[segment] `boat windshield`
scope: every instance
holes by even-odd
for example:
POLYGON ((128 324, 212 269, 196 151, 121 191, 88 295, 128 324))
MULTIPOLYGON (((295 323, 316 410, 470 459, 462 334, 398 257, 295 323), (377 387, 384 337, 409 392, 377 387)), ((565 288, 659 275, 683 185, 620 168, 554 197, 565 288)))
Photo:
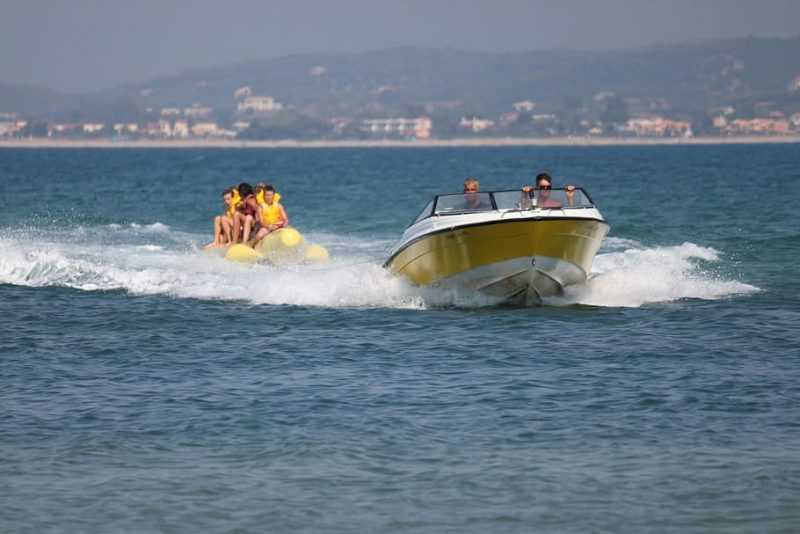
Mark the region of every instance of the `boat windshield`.
POLYGON ((435 210, 435 214, 450 214, 489 211, 494 210, 495 206, 492 200, 491 193, 463 193, 461 194, 439 195, 436 197, 435 210))
POLYGON ((435 199, 429 201, 420 213, 415 219, 413 224, 414 224, 430 216, 433 206, 435 199))
POLYGON ((583 208, 594 207, 593 203, 581 188, 576 188, 571 191, 564 189, 555 189, 543 190, 535 189, 527 193, 519 190, 513 191, 501 191, 492 193, 498 209, 504 210, 515 209, 532 209, 536 208, 544 209, 583 208))
POLYGON ((450 215, 498 210, 566 209, 595 207, 592 200, 582 188, 575 188, 569 192, 565 189, 533 190, 527 193, 519 190, 453 194, 439 195, 429 202, 416 218, 414 224, 433 215, 450 215))

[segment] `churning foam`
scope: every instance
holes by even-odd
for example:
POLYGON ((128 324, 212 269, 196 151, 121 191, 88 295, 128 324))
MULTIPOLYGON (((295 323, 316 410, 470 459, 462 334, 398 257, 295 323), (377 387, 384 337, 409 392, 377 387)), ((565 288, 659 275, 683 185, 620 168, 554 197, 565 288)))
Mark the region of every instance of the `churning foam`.
MULTIPOLYGON (((139 230, 145 232, 153 232, 155 233, 166 232, 170 230, 170 227, 168 225, 158 222, 150 224, 129 223, 126 227, 135 230, 139 230)), ((115 223, 113 223, 106 226, 113 230, 119 230, 125 228, 125 226, 115 223)))
MULTIPOLYGON (((364 306, 395 307, 420 307, 425 306, 418 292, 383 269, 378 261, 369 261, 364 253, 348 256, 340 253, 346 242, 333 243, 334 261, 323 266, 299 266, 288 268, 233 263, 212 255, 207 255, 184 241, 183 247, 176 247, 164 238, 156 242, 116 243, 112 239, 102 246, 98 242, 35 237, 20 234, 0 237, 0 282, 34 287, 59 286, 91 291, 98 290, 124 290, 137 295, 161 294, 184 298, 239 300, 259 304, 285 304, 342 307, 364 306)), ((106 227, 106 231, 118 232, 118 237, 133 228, 149 233, 160 226, 106 227)), ((385 248, 385 243, 377 242, 372 247, 385 248)))
MULTIPOLYGON (((415 288, 384 270, 381 265, 391 241, 362 239, 332 234, 309 235, 310 240, 324 245, 331 250, 333 260, 325 265, 278 268, 269 266, 236 264, 197 250, 204 236, 174 232, 161 223, 84 228, 81 232, 49 231, 6 231, 0 234, 0 283, 37 287, 58 286, 87 290, 123 290, 136 295, 162 294, 182 298, 214 299, 244 301, 256 304, 280 304, 333 307, 373 307, 418 308, 445 306, 471 307, 493 305, 492 301, 479 295, 415 288)), ((596 259, 592 276, 586 284, 568 288, 564 296, 547 302, 558 305, 579 303, 603 306, 631 306, 688 298, 710 299, 755 291, 755 287, 732 280, 722 279, 704 270, 702 264, 719 262, 719 252, 687 242, 680 246, 647 248, 634 241, 610 238, 596 259)))
POLYGON ((666 302, 689 298, 711 300, 733 295, 751 293, 759 290, 754 286, 721 277, 710 270, 710 266, 720 261, 719 251, 687 242, 677 246, 645 247, 636 241, 616 238, 609 238, 604 246, 605 252, 598 254, 594 261, 592 274, 585 284, 567 287, 562 297, 549 300, 554 304, 581 304, 616 307, 637 307, 649 303, 666 302))

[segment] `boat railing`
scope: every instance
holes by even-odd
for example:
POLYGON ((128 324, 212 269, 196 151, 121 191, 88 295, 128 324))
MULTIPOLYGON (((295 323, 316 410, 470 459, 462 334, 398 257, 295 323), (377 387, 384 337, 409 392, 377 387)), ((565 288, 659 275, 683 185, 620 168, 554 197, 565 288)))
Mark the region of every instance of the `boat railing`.
POLYGON ((593 208, 594 203, 583 188, 577 187, 568 190, 564 188, 550 189, 533 189, 529 191, 511 190, 437 195, 426 205, 414 221, 415 223, 431 216, 452 215, 493 211, 563 210, 593 208))

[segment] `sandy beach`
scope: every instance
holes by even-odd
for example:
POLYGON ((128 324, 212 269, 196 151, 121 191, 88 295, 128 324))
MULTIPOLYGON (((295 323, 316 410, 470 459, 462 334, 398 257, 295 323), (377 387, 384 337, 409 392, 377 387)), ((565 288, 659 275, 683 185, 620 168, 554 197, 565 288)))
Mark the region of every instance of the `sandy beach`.
POLYGON ((740 137, 652 138, 610 138, 586 137, 518 138, 484 138, 421 140, 237 140, 211 139, 173 140, 75 139, 77 140, 33 138, 27 139, 8 139, 0 140, 0 148, 267 148, 401 148, 476 147, 539 146, 641 146, 674 145, 770 144, 800 143, 800 136, 744 136, 740 137))

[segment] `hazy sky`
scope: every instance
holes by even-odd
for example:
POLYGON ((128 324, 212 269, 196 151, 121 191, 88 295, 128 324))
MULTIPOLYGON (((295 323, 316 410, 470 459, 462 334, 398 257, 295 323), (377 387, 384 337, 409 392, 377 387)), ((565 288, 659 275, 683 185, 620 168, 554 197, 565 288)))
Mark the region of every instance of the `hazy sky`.
POLYGON ((199 0, 187 1, 157 0, 0 0, 0 81, 34 83, 75 92, 176 73, 185 69, 296 53, 364 51, 402 45, 408 45, 498 51, 561 47, 578 48, 624 48, 679 41, 752 35, 767 36, 800 36, 800 0, 394 0, 199 0))

